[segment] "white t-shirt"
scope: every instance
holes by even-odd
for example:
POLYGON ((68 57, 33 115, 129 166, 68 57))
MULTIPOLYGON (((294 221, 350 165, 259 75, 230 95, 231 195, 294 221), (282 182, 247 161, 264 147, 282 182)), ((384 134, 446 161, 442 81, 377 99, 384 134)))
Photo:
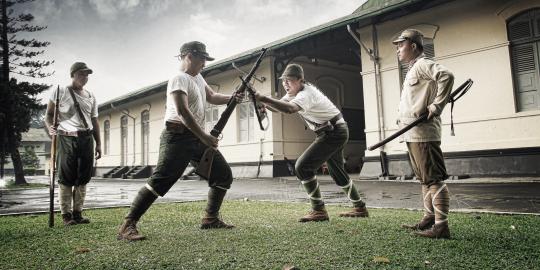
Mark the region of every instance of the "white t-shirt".
POLYGON ((206 96, 206 92, 205 87, 208 85, 200 73, 194 77, 184 72, 180 72, 180 74, 175 76, 168 81, 167 90, 165 121, 185 123, 183 117, 179 115, 175 104, 171 94, 176 91, 182 91, 187 95, 188 101, 188 106, 199 126, 204 129, 206 96))
MULTIPOLYGON (((297 104, 301 109, 298 113, 304 118, 306 123, 310 129, 314 130, 316 128, 309 121, 319 124, 322 124, 332 119, 332 118, 340 113, 339 109, 330 101, 326 95, 325 95, 313 85, 309 84, 305 84, 304 89, 300 91, 294 97, 287 94, 280 100, 291 102, 297 104)), ((337 122, 340 123, 345 121, 343 119, 337 122)))
MULTIPOLYGON (((71 95, 70 95, 68 87, 59 87, 59 115, 58 113, 59 124, 58 129, 69 132, 77 131, 86 129, 78 113, 71 95)), ((93 94, 85 89, 84 88, 81 95, 77 94, 77 91, 74 91, 74 95, 79 104, 89 129, 93 129, 91 118, 98 118, 98 105, 93 94)), ((57 89, 54 89, 50 97, 50 101, 56 102, 56 95, 57 89)))

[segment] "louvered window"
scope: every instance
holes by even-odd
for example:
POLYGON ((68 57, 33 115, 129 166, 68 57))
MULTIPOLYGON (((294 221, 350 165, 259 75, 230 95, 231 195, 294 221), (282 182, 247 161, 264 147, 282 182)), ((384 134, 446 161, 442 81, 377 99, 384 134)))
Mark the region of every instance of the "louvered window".
MULTIPOLYGON (((427 59, 428 58, 432 59, 435 57, 435 53, 433 39, 424 37, 424 53, 427 59)), ((400 79, 400 83, 402 86, 405 77, 408 71, 408 63, 405 63, 399 62, 400 79)))
POLYGON ((533 9, 522 13, 509 20, 507 25, 508 35, 510 42, 511 59, 514 82, 514 87, 516 95, 516 102, 518 111, 536 110, 540 109, 540 9, 533 9))

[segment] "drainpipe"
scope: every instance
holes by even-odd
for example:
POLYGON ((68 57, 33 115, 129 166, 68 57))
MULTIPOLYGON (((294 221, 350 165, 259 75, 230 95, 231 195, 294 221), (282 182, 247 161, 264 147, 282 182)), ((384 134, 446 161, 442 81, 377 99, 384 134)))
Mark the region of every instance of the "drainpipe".
MULTIPOLYGON (((383 109, 382 88, 382 82, 381 78, 379 57, 378 46, 378 41, 377 30, 375 24, 372 24, 372 30, 373 50, 366 47, 357 35, 352 29, 350 25, 347 26, 348 31, 353 38, 369 56, 374 65, 375 79, 375 87, 377 98, 378 129, 379 141, 383 140, 385 138, 384 115, 383 109)), ((385 145, 380 148, 380 156, 381 168, 382 172, 381 176, 388 176, 389 174, 387 163, 386 154, 384 150, 385 145)))

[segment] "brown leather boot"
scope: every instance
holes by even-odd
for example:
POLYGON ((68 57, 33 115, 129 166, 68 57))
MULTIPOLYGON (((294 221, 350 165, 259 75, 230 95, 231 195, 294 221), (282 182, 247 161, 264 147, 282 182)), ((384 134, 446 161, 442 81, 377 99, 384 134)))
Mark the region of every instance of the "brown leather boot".
POLYGON ((73 211, 73 220, 78 224, 86 224, 90 223, 90 220, 88 218, 84 218, 82 215, 82 212, 77 211, 73 211))
POLYGON ((448 225, 448 222, 441 222, 443 223, 434 224, 431 229, 423 231, 417 232, 415 232, 416 235, 424 237, 440 239, 438 238, 444 238, 449 239, 450 237, 450 233, 448 225))
POLYGON ((300 222, 309 222, 328 221, 329 219, 329 217, 327 212, 324 208, 323 210, 313 210, 309 213, 298 220, 300 222))
POLYGON ((352 211, 343 212, 338 215, 341 217, 369 217, 369 214, 367 209, 364 205, 364 207, 356 207, 351 210, 352 211))
POLYGON ((119 240, 123 240, 134 241, 144 240, 146 237, 140 234, 139 233, 136 226, 137 223, 138 222, 132 219, 125 219, 124 223, 120 226, 119 231, 117 235, 117 239, 119 240))
POLYGON ((76 225, 77 224, 75 220, 72 218, 72 214, 70 213, 65 213, 67 214, 62 214, 63 224, 66 226, 76 225))
POLYGON ((200 228, 203 229, 222 229, 220 228, 227 229, 231 229, 235 227, 234 225, 228 224, 227 224, 224 222, 218 217, 204 217, 202 220, 200 228))
POLYGON ((401 227, 406 229, 417 230, 423 231, 431 228, 435 222, 435 217, 433 216, 424 216, 420 221, 419 223, 415 224, 402 224, 401 227))

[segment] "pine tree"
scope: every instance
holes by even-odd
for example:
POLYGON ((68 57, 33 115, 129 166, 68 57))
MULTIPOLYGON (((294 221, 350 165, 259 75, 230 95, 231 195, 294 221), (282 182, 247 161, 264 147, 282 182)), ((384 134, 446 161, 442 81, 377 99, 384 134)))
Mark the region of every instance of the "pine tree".
MULTIPOLYGON (((0 131, 0 164, 2 164, 7 152, 11 156, 15 173, 15 184, 26 184, 21 158, 18 148, 21 142, 21 133, 28 131, 32 115, 44 107, 37 98, 38 94, 46 90, 48 86, 44 84, 24 82, 10 76, 15 74, 23 78, 43 78, 53 74, 43 70, 54 62, 35 59, 44 53, 44 48, 48 46, 50 42, 18 37, 17 34, 29 35, 33 32, 44 30, 47 26, 38 26, 30 24, 34 19, 33 15, 26 13, 15 14, 13 6, 36 1, 34 0, 1 0, 0 41, 0 47, 2 60, 0 70, 0 131)), ((0 173, 3 177, 3 165, 0 165, 0 173)))

